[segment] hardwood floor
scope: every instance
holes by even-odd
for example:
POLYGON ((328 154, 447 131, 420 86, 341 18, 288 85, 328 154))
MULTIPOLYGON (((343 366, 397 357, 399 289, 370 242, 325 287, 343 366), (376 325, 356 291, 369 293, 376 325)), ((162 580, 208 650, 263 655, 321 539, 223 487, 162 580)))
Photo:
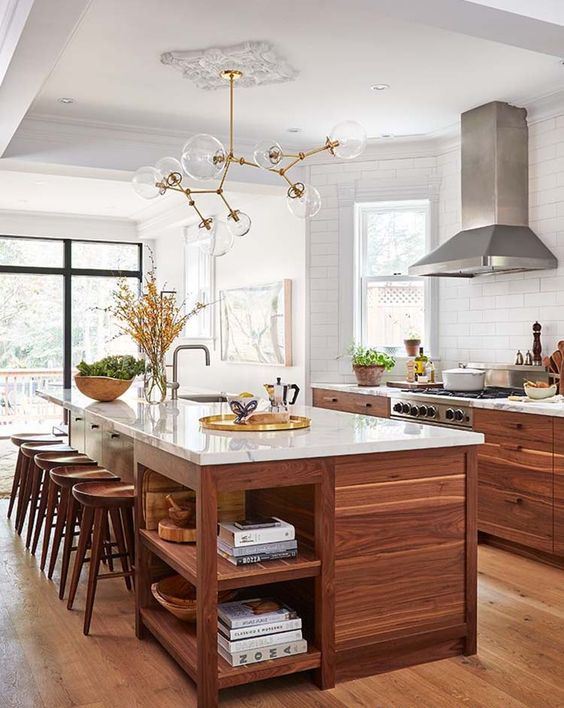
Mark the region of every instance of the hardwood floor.
MULTIPOLYGON (((293 676, 223 691, 220 704, 232 708, 349 708, 356 705, 368 708, 511 708, 522 707, 555 708, 564 706, 564 572, 484 545, 479 550, 479 657, 460 657, 342 684, 330 691, 321 692, 304 676, 293 676)), ((69 612, 57 597, 58 576, 49 582, 5 518, 7 502, 0 502, 0 708, 132 708, 188 708, 196 705, 193 684, 154 641, 136 641, 133 631, 133 597, 118 579, 99 583, 90 637, 82 636, 83 584, 77 597, 76 610, 69 612)))

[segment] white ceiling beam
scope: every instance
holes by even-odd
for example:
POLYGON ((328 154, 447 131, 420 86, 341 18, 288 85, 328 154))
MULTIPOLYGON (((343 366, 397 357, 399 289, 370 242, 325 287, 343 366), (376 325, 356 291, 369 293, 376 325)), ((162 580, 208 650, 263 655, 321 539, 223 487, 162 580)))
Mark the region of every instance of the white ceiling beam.
POLYGON ((15 4, 8 0, 0 8, 1 17, 4 21, 0 31, 0 157, 6 148, 36 96, 45 82, 92 1, 86 0, 16 0, 15 4))
MULTIPOLYGON (((373 0, 372 7, 383 14, 403 20, 422 24, 541 53, 560 57, 564 56, 564 26, 515 12, 488 6, 482 3, 468 0, 425 0, 425 2, 415 2, 411 0, 373 0)), ((494 4, 502 5, 501 1, 494 4)))

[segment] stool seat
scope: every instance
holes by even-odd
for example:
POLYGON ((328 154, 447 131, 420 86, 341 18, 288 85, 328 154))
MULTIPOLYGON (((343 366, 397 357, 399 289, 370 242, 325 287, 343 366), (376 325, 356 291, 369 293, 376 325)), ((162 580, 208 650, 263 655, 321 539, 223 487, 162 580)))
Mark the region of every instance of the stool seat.
POLYGON ((40 453, 45 452, 70 452, 77 453, 76 449, 67 444, 55 443, 41 443, 37 444, 33 443, 23 443, 20 447, 21 452, 27 457, 31 458, 40 453))
POLYGON ((64 436, 56 436, 52 434, 40 433, 23 433, 12 435, 10 439, 13 444, 19 446, 25 443, 49 444, 50 443, 61 443, 62 439, 64 440, 64 436))
POLYGON ((95 482, 99 481, 108 482, 119 482, 121 478, 110 471, 100 466, 71 465, 60 468, 56 467, 50 471, 50 477, 53 482, 61 487, 72 487, 79 483, 95 482))
POLYGON ((40 469, 48 471, 56 467, 61 466, 89 464, 96 465, 96 462, 86 455, 81 453, 73 454, 44 452, 36 455, 34 458, 35 463, 40 469))
POLYGON ((93 482, 77 484, 73 489, 73 495, 82 506, 109 508, 112 507, 133 507, 135 496, 134 486, 129 484, 118 483, 93 482))

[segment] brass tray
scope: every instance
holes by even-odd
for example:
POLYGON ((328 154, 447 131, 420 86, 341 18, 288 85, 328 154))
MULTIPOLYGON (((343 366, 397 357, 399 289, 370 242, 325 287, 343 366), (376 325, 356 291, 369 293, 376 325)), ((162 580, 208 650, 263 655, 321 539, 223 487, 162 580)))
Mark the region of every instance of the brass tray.
POLYGON ((290 416, 290 420, 286 422, 255 424, 251 422, 244 424, 235 424, 234 421, 236 416, 224 414, 222 415, 213 415, 200 418, 200 422, 203 428, 214 430, 233 432, 253 432, 280 431, 301 429, 310 427, 311 423, 311 419, 303 416, 290 416))

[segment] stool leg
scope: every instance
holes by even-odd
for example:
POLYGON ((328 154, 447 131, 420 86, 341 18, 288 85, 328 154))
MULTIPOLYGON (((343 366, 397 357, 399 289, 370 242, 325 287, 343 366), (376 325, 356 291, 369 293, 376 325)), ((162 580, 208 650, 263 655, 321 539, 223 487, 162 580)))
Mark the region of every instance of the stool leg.
POLYGON ((59 504, 57 510, 57 518, 49 565, 48 578, 51 579, 53 574, 59 550, 64 528, 69 494, 69 490, 65 488, 62 488, 59 504))
POLYGON ((8 520, 11 517, 12 512, 20 484, 22 469, 23 461, 24 457, 20 450, 18 450, 18 454, 16 464, 13 481, 10 497, 7 515, 8 520))
POLYGON ((39 504, 31 548, 32 554, 35 554, 45 519, 47 506, 50 479, 48 474, 44 474, 39 501, 39 504))
MULTIPOLYGON (((120 511, 123 523, 123 527, 125 531, 125 538, 131 565, 133 569, 135 560, 135 536, 133 518, 133 512, 131 508, 122 508, 120 511)), ((135 575, 132 576, 133 584, 135 584, 135 575)))
POLYGON ((73 605, 82 569, 85 562, 87 550, 90 543, 92 532, 94 517, 94 510, 90 507, 83 507, 79 538, 77 551, 75 557, 68 598, 67 609, 72 610, 73 605))
POLYGON ((33 469, 32 483, 29 507, 29 514, 26 538, 26 548, 29 549, 31 544, 39 500, 42 479, 45 472, 34 464, 33 469))
POLYGON ((65 524, 63 554, 62 558, 60 584, 59 591, 59 600, 64 598, 65 589, 73 543, 75 536, 75 531, 78 512, 79 504, 71 492, 68 499, 65 524))
MULTIPOLYGON (((115 508, 110 510, 110 516, 119 554, 121 555, 120 560, 123 572, 126 573, 130 572, 128 553, 124 537, 121 518, 119 513, 119 509, 115 508)), ((131 590, 131 579, 128 575, 124 577, 127 590, 131 590)))
POLYGON ((105 531, 107 523, 107 513, 105 509, 101 508, 96 508, 94 515, 94 527, 88 581, 85 614, 83 632, 87 636, 90 628, 93 607, 96 591, 98 575, 105 537, 105 531))
POLYGON ((18 505, 16 517, 16 530, 19 536, 21 535, 29 502, 29 498, 31 491, 33 467, 33 459, 26 457, 24 464, 26 466, 22 469, 23 483, 20 487, 20 494, 18 498, 18 505))
POLYGON ((52 527, 57 503, 58 493, 58 487, 49 477, 45 480, 48 486, 48 491, 47 506, 45 518, 45 526, 40 567, 42 571, 45 569, 52 527))

